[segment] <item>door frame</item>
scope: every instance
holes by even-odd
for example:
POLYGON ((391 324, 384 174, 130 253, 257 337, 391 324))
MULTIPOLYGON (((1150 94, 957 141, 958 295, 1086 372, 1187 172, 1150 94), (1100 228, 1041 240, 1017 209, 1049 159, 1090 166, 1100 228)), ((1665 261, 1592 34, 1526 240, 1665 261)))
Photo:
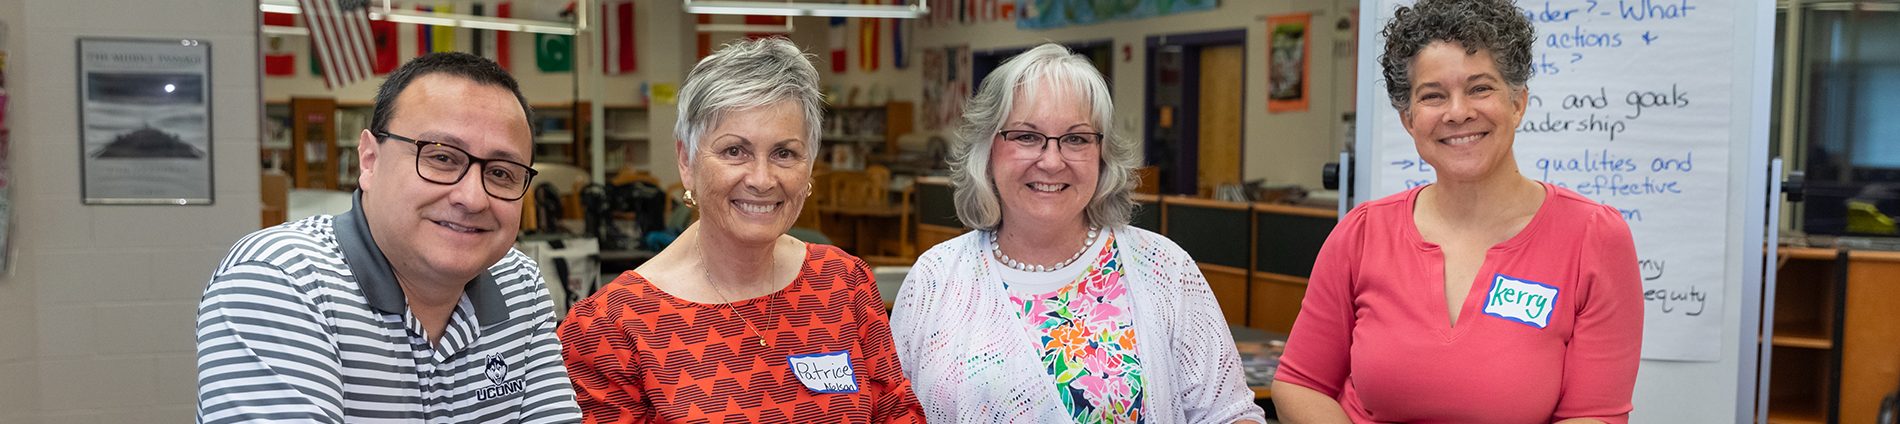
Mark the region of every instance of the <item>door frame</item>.
MULTIPOLYGON (((1158 90, 1158 53, 1164 49, 1173 48, 1180 49, 1183 55, 1181 103, 1174 114, 1175 127, 1181 135, 1181 142, 1173 158, 1173 170, 1198 170, 1199 124, 1198 119, 1186 119, 1199 116, 1200 52, 1203 48, 1237 45, 1242 47, 1241 87, 1243 91, 1239 112, 1242 120, 1239 130, 1241 136, 1240 151, 1243 184, 1245 174, 1246 130, 1245 119, 1247 115, 1246 84, 1247 66, 1251 53, 1247 48, 1247 28, 1188 33, 1154 35, 1146 38, 1143 118, 1144 123, 1142 135, 1145 165, 1161 165, 1155 162, 1156 154, 1166 148, 1155 139, 1159 128, 1159 106, 1155 101, 1158 90)), ((1197 194, 1198 173, 1175 171, 1175 177, 1163 181, 1158 189, 1161 194, 1197 194)))

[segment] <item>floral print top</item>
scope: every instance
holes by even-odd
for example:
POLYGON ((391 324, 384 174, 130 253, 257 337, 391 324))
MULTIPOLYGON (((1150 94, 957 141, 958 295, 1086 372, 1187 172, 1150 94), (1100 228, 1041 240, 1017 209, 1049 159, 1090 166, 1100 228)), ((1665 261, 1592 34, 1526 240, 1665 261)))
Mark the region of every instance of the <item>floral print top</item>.
POLYGON ((1118 247, 1112 235, 1083 273, 1070 283, 1048 293, 1026 293, 1013 289, 1008 294, 1036 340, 1044 370, 1053 376, 1063 404, 1077 423, 1096 423, 1101 422, 1134 423, 1142 422, 1144 378, 1138 356, 1129 292, 1122 282, 1123 272, 1117 257, 1118 247))

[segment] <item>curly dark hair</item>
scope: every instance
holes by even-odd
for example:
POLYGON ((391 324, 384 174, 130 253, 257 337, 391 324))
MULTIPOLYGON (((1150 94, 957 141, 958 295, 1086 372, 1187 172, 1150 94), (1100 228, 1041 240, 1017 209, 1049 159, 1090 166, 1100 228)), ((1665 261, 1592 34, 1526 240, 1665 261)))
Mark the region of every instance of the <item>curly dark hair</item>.
POLYGON ((1391 105, 1403 114, 1409 111, 1413 86, 1412 65, 1418 53, 1433 42, 1444 41, 1462 45, 1469 55, 1484 50, 1490 52, 1502 77, 1513 89, 1523 91, 1531 74, 1531 50, 1537 39, 1529 18, 1509 0, 1421 0, 1411 7, 1399 7, 1382 31, 1386 41, 1380 60, 1391 105))

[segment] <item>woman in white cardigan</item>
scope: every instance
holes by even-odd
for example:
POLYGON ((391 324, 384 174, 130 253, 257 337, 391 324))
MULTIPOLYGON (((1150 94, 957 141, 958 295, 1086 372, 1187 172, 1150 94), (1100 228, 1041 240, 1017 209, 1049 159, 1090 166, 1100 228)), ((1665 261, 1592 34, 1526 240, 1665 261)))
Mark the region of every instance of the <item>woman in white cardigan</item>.
POLYGON ((896 300, 891 322, 899 357, 930 422, 1120 422, 1199 423, 1265 422, 1244 383, 1237 353, 1218 306, 1193 260, 1174 243, 1156 234, 1126 225, 1135 203, 1130 199, 1139 145, 1111 133, 1112 103, 1101 74, 1085 59, 1056 44, 1044 44, 1007 61, 985 79, 967 109, 951 161, 958 217, 976 230, 931 248, 914 265, 896 300))

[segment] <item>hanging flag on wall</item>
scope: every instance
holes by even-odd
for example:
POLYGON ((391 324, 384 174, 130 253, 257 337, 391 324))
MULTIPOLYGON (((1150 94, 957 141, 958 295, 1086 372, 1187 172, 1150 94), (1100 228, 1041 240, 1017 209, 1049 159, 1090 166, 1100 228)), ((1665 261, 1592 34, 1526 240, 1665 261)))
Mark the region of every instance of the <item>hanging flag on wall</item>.
MULTIPOLYGON (((432 35, 431 39, 433 52, 450 52, 457 51, 456 40, 457 27, 451 26, 434 26, 432 29, 432 35)), ((435 14, 440 15, 452 14, 454 10, 452 4, 445 2, 440 2, 433 10, 435 14)))
POLYGON ((322 66, 320 61, 316 59, 317 48, 314 39, 311 39, 306 51, 310 52, 310 60, 307 61, 309 71, 312 76, 321 77, 324 75, 322 66))
MULTIPOLYGON (((910 44, 908 39, 912 34, 912 19, 899 19, 891 21, 891 36, 892 64, 894 69, 907 69, 910 65, 910 44)), ((899 5, 906 4, 907 0, 889 0, 890 4, 899 5)))
POLYGON ((847 19, 843 17, 830 17, 829 22, 829 37, 831 70, 835 73, 846 73, 848 68, 846 31, 847 19))
MULTIPOLYGON (((567 35, 557 35, 536 33, 536 60, 537 68, 543 72, 571 72, 574 68, 574 47, 573 36, 567 35)), ((573 22, 576 16, 575 3, 570 1, 557 15, 559 21, 573 22)))
MULTIPOLYGON (((295 72, 295 53, 284 46, 285 40, 280 36, 270 36, 267 45, 267 50, 263 56, 265 73, 266 76, 293 76, 295 72)), ((264 12, 262 17, 263 25, 277 27, 296 27, 297 16, 293 14, 264 12)))
POLYGON ((266 76, 282 77, 287 76, 293 76, 295 72, 295 54, 283 46, 284 41, 282 36, 270 36, 267 43, 268 47, 263 56, 264 64, 264 72, 266 76))
POLYGON ((600 44, 603 72, 607 75, 617 75, 634 72, 637 68, 634 3, 629 0, 603 2, 601 6, 601 19, 602 23, 600 44))
MULTIPOLYGON (((860 45, 859 66, 861 70, 868 72, 877 70, 879 62, 879 52, 880 48, 879 39, 883 19, 873 18, 863 18, 860 22, 860 45)), ((877 0, 860 0, 861 3, 870 4, 877 0)))
MULTIPOLYGON (((773 16, 745 15, 744 20, 745 25, 762 26, 774 26, 781 27, 785 26, 787 17, 783 16, 773 16)), ((778 34, 772 33, 761 33, 755 32, 745 34, 746 39, 755 39, 771 37, 778 34)))
POLYGON ((301 0, 300 5, 305 24, 315 45, 313 62, 322 62, 326 86, 333 90, 370 77, 373 48, 368 24, 367 1, 301 0))
MULTIPOLYGON (((497 62, 505 70, 512 70, 510 56, 511 44, 509 31, 478 30, 471 40, 472 45, 471 52, 497 62)), ((474 15, 490 16, 501 18, 512 18, 512 3, 504 1, 494 5, 492 11, 485 10, 485 6, 480 3, 474 4, 472 11, 474 15)))
MULTIPOLYGON (((432 52, 433 48, 432 38, 434 33, 431 25, 416 24, 415 29, 415 38, 417 42, 416 49, 416 56, 421 56, 432 52)), ((426 13, 424 14, 433 12, 433 7, 418 4, 414 6, 416 11, 426 13)))
MULTIPOLYGON (((697 37, 696 42, 697 52, 695 63, 711 54, 711 37, 709 33, 703 32, 697 32, 697 37)), ((697 23, 702 25, 711 23, 711 15, 701 14, 697 16, 697 23)))
POLYGON ((375 48, 375 57, 373 67, 373 73, 377 75, 385 75, 393 71, 400 63, 399 46, 400 40, 398 27, 396 23, 385 20, 376 20, 369 23, 375 48))

